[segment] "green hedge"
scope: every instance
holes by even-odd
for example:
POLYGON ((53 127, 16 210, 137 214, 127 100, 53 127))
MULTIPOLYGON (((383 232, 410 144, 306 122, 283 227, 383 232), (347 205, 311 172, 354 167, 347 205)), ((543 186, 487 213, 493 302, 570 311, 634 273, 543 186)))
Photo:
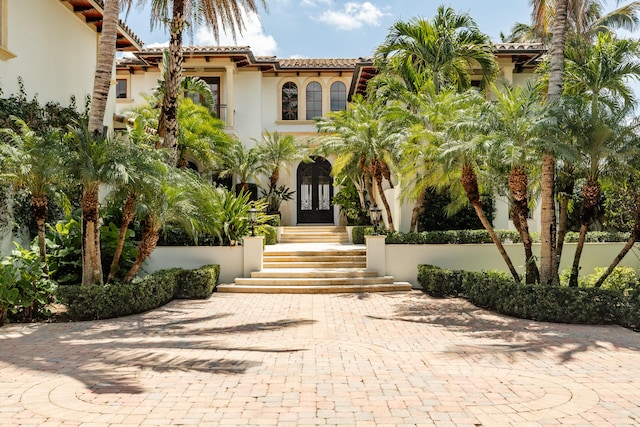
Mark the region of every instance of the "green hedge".
POLYGON ((477 306, 515 317, 547 322, 590 324, 615 324, 634 329, 640 328, 640 291, 636 286, 630 293, 612 289, 582 288, 572 288, 564 286, 552 286, 530 285, 515 282, 507 274, 500 272, 477 272, 441 269, 430 265, 419 265, 418 270, 418 281, 427 293, 436 297, 463 296, 477 306))
POLYGON ((144 312, 161 306, 176 298, 207 298, 213 291, 218 282, 219 274, 219 265, 209 265, 193 270, 187 270, 176 268, 158 271, 145 277, 139 281, 131 283, 114 283, 101 286, 83 286, 79 285, 61 286, 57 288, 56 295, 57 299, 67 307, 67 313, 72 320, 91 320, 117 317, 144 312))
POLYGON ((178 273, 177 278, 177 285, 175 294, 175 298, 192 299, 201 299, 208 298, 214 290, 218 282, 220 271, 220 265, 207 265, 198 269, 190 270, 183 270, 178 273))
MULTIPOLYGON (((492 243, 491 238, 486 230, 449 230, 445 231, 403 232, 392 232, 383 229, 378 232, 386 235, 386 244, 469 244, 492 243)), ((626 241, 628 237, 628 233, 615 232, 588 232, 586 236, 586 242, 617 242, 626 241)), ((364 236, 373 234, 373 227, 369 226, 357 226, 352 228, 352 240, 354 244, 365 244, 364 236)), ((502 243, 521 243, 521 238, 518 232, 514 230, 494 230, 502 243)), ((565 242, 576 242, 578 238, 578 233, 572 232, 568 232, 565 238, 565 242)), ((531 233, 531 237, 534 242, 540 242, 540 237, 539 233, 531 233)))

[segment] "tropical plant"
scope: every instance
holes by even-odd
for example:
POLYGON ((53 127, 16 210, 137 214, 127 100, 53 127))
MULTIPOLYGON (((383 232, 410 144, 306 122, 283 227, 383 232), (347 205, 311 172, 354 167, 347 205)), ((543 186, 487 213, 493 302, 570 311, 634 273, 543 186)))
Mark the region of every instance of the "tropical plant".
POLYGON ((49 272, 46 261, 45 225, 50 196, 61 190, 61 186, 64 179, 62 172, 62 160, 66 157, 64 153, 61 132, 52 129, 43 135, 36 134, 23 120, 14 117, 15 124, 20 129, 18 133, 12 129, 1 129, 0 134, 5 137, 0 143, 0 152, 3 156, 2 167, 3 171, 0 175, 0 181, 9 183, 15 188, 26 188, 30 194, 31 209, 37 225, 37 230, 39 251, 45 273, 49 272))
MULTIPOLYGON (((419 97, 424 90, 437 94, 447 86, 455 86, 459 92, 468 89, 471 85, 471 70, 480 68, 482 75, 482 85, 492 81, 497 74, 498 69, 493 50, 493 46, 488 36, 480 32, 476 23, 468 14, 455 12, 453 9, 440 6, 435 17, 429 21, 417 18, 407 22, 398 21, 392 27, 388 36, 376 51, 376 62, 382 73, 370 83, 371 93, 377 97, 381 96, 393 99, 406 98, 406 93, 414 94, 419 97), (403 83, 397 85, 398 80, 403 83)), ((422 183, 420 177, 413 174, 413 185, 418 187, 409 193, 415 201, 410 227, 411 231, 417 228, 419 215, 423 206, 428 186, 422 183)), ((414 107, 413 111, 419 118, 423 111, 414 107)))
MULTIPOLYGON (((224 30, 229 31, 235 39, 236 31, 242 32, 244 25, 244 12, 251 13, 257 12, 255 0, 151 0, 151 8, 152 12, 151 23, 153 27, 158 24, 167 25, 170 35, 168 60, 165 65, 167 76, 165 80, 166 90, 162 103, 162 112, 161 116, 165 118, 165 128, 160 130, 160 134, 163 139, 163 146, 171 151, 177 162, 178 128, 178 96, 183 63, 182 46, 183 30, 188 23, 196 27, 203 19, 211 29, 215 38, 218 39, 220 26, 224 30)), ((147 0, 139 0, 141 4, 147 0)), ((261 3, 266 7, 265 0, 261 3)))
POLYGON ((357 165, 366 182, 368 196, 373 201, 372 179, 376 184, 378 194, 385 208, 387 215, 387 225, 393 232, 394 226, 390 206, 384 193, 383 180, 386 180, 393 187, 391 173, 398 159, 400 145, 407 137, 406 126, 408 122, 400 104, 396 103, 385 104, 381 102, 366 101, 362 96, 355 96, 347 110, 332 112, 325 118, 319 118, 316 123, 317 130, 325 135, 319 138, 320 145, 317 150, 324 154, 333 153, 339 156, 334 165, 334 174, 340 173, 341 169, 351 167, 348 165, 357 165))
POLYGON ((239 191, 249 192, 249 180, 257 178, 261 168, 261 161, 257 147, 246 148, 240 140, 234 140, 228 150, 222 154, 222 167, 219 173, 219 177, 230 176, 236 177, 239 181, 236 187, 239 191))
POLYGON ((567 58, 565 92, 578 96, 579 107, 574 109, 578 118, 574 133, 579 133, 580 150, 583 156, 586 180, 582 188, 582 206, 580 236, 575 254, 570 281, 570 286, 577 286, 580 260, 586 232, 595 214, 595 210, 599 204, 601 192, 600 176, 604 173, 614 170, 610 165, 615 161, 620 162, 620 157, 630 153, 636 146, 634 139, 629 137, 636 129, 629 129, 625 122, 625 117, 633 106, 633 99, 631 90, 627 83, 630 78, 640 79, 640 45, 635 41, 614 39, 609 33, 598 34, 595 44, 576 48, 572 47, 566 51, 567 58))
POLYGON ((67 141, 70 154, 66 160, 65 168, 70 177, 75 180, 82 188, 82 196, 80 204, 82 211, 82 259, 83 265, 82 284, 88 286, 103 283, 102 265, 100 247, 100 229, 99 194, 100 186, 104 184, 115 184, 129 181, 130 175, 126 165, 128 160, 121 139, 117 137, 92 136, 86 125, 79 125, 67 134, 67 141))
POLYGON ((292 163, 299 160, 308 160, 308 156, 304 147, 299 144, 297 144, 293 135, 283 135, 276 131, 273 132, 265 131, 261 141, 256 141, 257 152, 260 159, 260 169, 268 176, 269 184, 267 195, 276 191, 282 168, 289 172, 288 166, 292 163))
POLYGON ((263 196, 267 204, 267 212, 271 214, 279 212, 280 206, 282 202, 293 200, 294 193, 296 192, 291 190, 286 185, 282 185, 272 190, 266 192, 263 190, 263 196))

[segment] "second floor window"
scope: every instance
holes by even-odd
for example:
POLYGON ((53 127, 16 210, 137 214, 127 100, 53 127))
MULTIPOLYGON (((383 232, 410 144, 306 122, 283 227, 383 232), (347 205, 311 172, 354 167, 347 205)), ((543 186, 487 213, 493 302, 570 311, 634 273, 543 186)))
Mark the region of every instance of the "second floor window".
POLYGON ((342 82, 334 82, 330 88, 330 107, 331 111, 341 111, 346 109, 346 85, 342 82))
POLYGON ((119 99, 124 99, 128 98, 127 87, 127 80, 125 79, 117 79, 116 82, 116 98, 119 99))
POLYGON ((306 90, 306 119, 309 120, 322 116, 322 88, 319 82, 312 82, 307 85, 306 90))
POLYGON ((282 90, 282 120, 298 120, 298 89, 296 84, 292 82, 288 82, 283 85, 282 90))

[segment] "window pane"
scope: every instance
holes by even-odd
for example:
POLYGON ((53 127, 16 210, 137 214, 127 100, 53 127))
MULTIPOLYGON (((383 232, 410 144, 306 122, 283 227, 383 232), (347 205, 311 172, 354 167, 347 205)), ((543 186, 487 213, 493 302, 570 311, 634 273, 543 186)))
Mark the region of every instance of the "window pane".
POLYGON ((283 85, 282 90, 282 120, 298 120, 298 89, 296 84, 292 82, 288 82, 283 85))
POLYGON ((331 85, 330 92, 331 111, 341 111, 346 109, 346 87, 344 83, 340 82, 335 82, 331 85))
POLYGON ((322 116, 322 89, 321 85, 317 82, 312 82, 307 85, 306 92, 306 119, 309 120, 322 116))
POLYGON ((126 99, 127 97, 127 81, 124 79, 117 79, 116 82, 116 98, 121 99, 126 99))

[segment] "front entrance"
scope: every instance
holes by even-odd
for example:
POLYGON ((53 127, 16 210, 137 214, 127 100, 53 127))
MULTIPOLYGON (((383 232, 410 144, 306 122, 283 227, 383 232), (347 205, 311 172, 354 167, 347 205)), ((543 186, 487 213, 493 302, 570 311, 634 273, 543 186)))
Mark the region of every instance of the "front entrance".
POLYGON ((328 223, 333 224, 334 220, 334 212, 332 203, 333 191, 333 180, 330 174, 331 170, 331 164, 325 159, 321 157, 313 156, 314 163, 302 163, 298 166, 297 173, 297 219, 298 223, 328 223))

